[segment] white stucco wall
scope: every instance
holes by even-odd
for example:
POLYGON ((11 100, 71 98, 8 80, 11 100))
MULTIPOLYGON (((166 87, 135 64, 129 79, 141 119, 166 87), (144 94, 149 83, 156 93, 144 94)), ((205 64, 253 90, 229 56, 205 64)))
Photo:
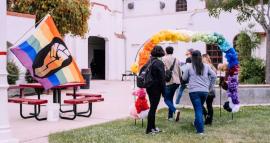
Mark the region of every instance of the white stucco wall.
POLYGON ((99 6, 94 6, 91 11, 91 15, 89 21, 88 20, 89 26, 89 32, 86 34, 85 39, 78 38, 74 41, 76 41, 76 56, 77 62, 80 68, 88 68, 88 36, 95 36, 100 37, 105 39, 106 43, 105 51, 106 59, 106 73, 105 77, 109 80, 117 80, 121 79, 121 75, 124 71, 125 63, 124 42, 124 40, 116 37, 114 33, 122 34, 123 17, 121 12, 122 10, 122 1, 118 0, 93 0, 90 2, 95 2, 107 5, 111 12, 99 6))
MULTIPOLYGON (((128 57, 127 64, 130 66, 134 61, 136 53, 141 45, 149 38, 154 34, 164 29, 184 29, 192 31, 211 32, 217 32, 223 34, 228 41, 232 44, 235 36, 242 30, 247 27, 248 23, 238 24, 236 18, 237 12, 233 11, 232 13, 222 13, 218 19, 209 17, 207 10, 203 8, 205 6, 204 2, 200 2, 193 0, 188 1, 188 11, 184 12, 175 12, 175 5, 174 1, 166 1, 166 5, 170 6, 167 11, 162 10, 158 9, 160 8, 154 9, 155 5, 150 3, 158 3, 154 0, 148 1, 139 0, 134 2, 138 5, 132 10, 125 8, 124 15, 124 31, 126 32, 127 40, 128 57), (144 7, 144 11, 142 8, 140 10, 140 6, 144 7), (138 12, 135 16, 135 11, 138 12)), ((204 54, 206 51, 206 47, 204 43, 185 43, 181 42, 175 45, 175 51, 174 55, 178 57, 181 61, 185 60, 184 52, 189 48, 199 49, 204 54)), ((263 32, 262 28, 257 24, 254 29, 257 32, 263 32)), ((263 50, 258 49, 257 52, 261 57, 265 57, 263 50)), ((163 46, 166 47, 166 45, 163 46)))
MULTIPOLYGON (((234 37, 242 30, 247 27, 248 23, 238 24, 236 18, 237 13, 235 10, 231 13, 222 13, 218 19, 209 17, 207 10, 205 8, 205 2, 200 0, 187 0, 188 6, 188 11, 180 12, 175 12, 175 8, 176 0, 97 0, 93 0, 90 2, 95 2, 106 5, 111 11, 106 10, 100 6, 94 6, 91 11, 91 15, 89 21, 89 32, 86 34, 85 39, 81 38, 66 38, 66 41, 70 48, 73 47, 72 52, 80 68, 88 68, 88 36, 95 36, 104 38, 106 42, 106 79, 111 80, 119 80, 123 72, 130 69, 130 66, 134 61, 135 56, 140 46, 149 38, 154 34, 164 29, 184 29, 193 31, 210 32, 217 32, 223 34, 228 41, 232 44, 234 37), (116 38, 115 33, 122 33, 126 36, 125 40, 116 38), (129 2, 134 2, 134 9, 130 10, 127 6, 129 2), (159 5, 160 1, 165 2, 165 7, 162 11, 159 5)), ((205 43, 185 43, 181 42, 179 43, 161 43, 164 47, 171 45, 175 47, 175 54, 181 61, 185 60, 184 52, 189 48, 199 49, 204 53, 206 52, 205 43)), ((265 41, 263 40, 261 47, 255 50, 253 54, 258 57, 265 59, 265 41)), ((258 23, 253 30, 257 32, 264 32, 258 23)), ((256 22, 252 21, 250 22, 254 23, 256 22)))
POLYGON ((79 68, 79 69, 83 69, 88 68, 88 40, 87 38, 70 36, 71 35, 66 35, 64 39, 65 39, 65 42, 71 53, 73 57, 76 61, 79 68))
POLYGON ((265 60, 266 60, 266 38, 267 37, 263 36, 261 38, 261 43, 254 51, 253 49, 252 56, 265 60))
MULTIPOLYGON (((124 3, 125 17, 134 17, 149 16, 153 16, 163 14, 175 14, 176 6, 176 1, 178 0, 125 0, 124 3), (134 8, 132 9, 128 9, 128 4, 130 3, 134 3, 134 8), (165 8, 161 10, 160 7, 160 2, 164 2, 165 4, 165 8)), ((205 7, 205 2, 200 0, 187 0, 187 9, 188 11, 192 11, 196 9, 201 9, 205 7)), ((186 13, 184 12, 178 12, 181 13, 186 13)))

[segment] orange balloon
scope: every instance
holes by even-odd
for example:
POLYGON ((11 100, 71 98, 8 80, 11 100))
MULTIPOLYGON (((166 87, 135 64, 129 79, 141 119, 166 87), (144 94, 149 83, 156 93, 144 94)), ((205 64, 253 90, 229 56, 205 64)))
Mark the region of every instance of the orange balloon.
POLYGON ((144 47, 144 50, 149 51, 151 51, 153 47, 150 45, 148 45, 144 47))

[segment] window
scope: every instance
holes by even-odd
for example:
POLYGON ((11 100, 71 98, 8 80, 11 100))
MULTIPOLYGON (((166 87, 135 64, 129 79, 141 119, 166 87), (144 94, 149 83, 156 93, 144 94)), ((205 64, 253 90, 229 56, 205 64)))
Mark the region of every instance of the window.
POLYGON ((185 0, 177 0, 176 5, 176 12, 185 11, 187 11, 187 1, 185 0))
POLYGON ((207 44, 206 47, 206 53, 209 55, 214 66, 217 68, 218 64, 223 62, 223 55, 221 51, 217 45, 215 45, 207 44))

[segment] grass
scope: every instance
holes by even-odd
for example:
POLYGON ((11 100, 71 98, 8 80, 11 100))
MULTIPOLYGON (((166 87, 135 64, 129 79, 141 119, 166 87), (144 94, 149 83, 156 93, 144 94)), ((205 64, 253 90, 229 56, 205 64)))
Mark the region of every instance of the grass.
POLYGON ((196 142, 205 143, 247 143, 270 142, 270 106, 257 106, 255 107, 242 107, 240 112, 236 113, 233 120, 231 118, 231 114, 223 110, 222 111, 222 116, 219 118, 219 109, 215 109, 215 115, 213 125, 205 127, 205 135, 202 136, 195 134, 195 129, 192 125, 194 118, 194 114, 192 109, 182 109, 180 122, 171 122, 166 120, 167 110, 163 109, 158 112, 156 122, 158 127, 164 131, 162 133, 154 135, 146 135, 145 132, 146 121, 143 129, 140 123, 140 121, 135 127, 133 119, 127 119, 119 120, 99 125, 91 126, 79 129, 49 135, 49 143, 198 143, 196 142))

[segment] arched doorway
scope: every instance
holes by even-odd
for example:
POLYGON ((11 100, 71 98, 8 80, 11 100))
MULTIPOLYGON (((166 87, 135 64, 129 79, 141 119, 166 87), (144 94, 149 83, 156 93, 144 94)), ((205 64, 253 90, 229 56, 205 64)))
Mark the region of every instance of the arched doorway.
POLYGON ((239 60, 244 59, 250 57, 251 57, 252 53, 253 46, 250 36, 245 33, 239 33, 241 34, 237 34, 234 38, 233 41, 233 45, 235 49, 238 53, 239 54, 238 56, 239 60))
POLYGON ((105 39, 103 38, 98 37, 94 36, 90 36, 88 39, 88 67, 91 68, 92 74, 92 79, 100 79, 104 80, 105 78, 105 39))

